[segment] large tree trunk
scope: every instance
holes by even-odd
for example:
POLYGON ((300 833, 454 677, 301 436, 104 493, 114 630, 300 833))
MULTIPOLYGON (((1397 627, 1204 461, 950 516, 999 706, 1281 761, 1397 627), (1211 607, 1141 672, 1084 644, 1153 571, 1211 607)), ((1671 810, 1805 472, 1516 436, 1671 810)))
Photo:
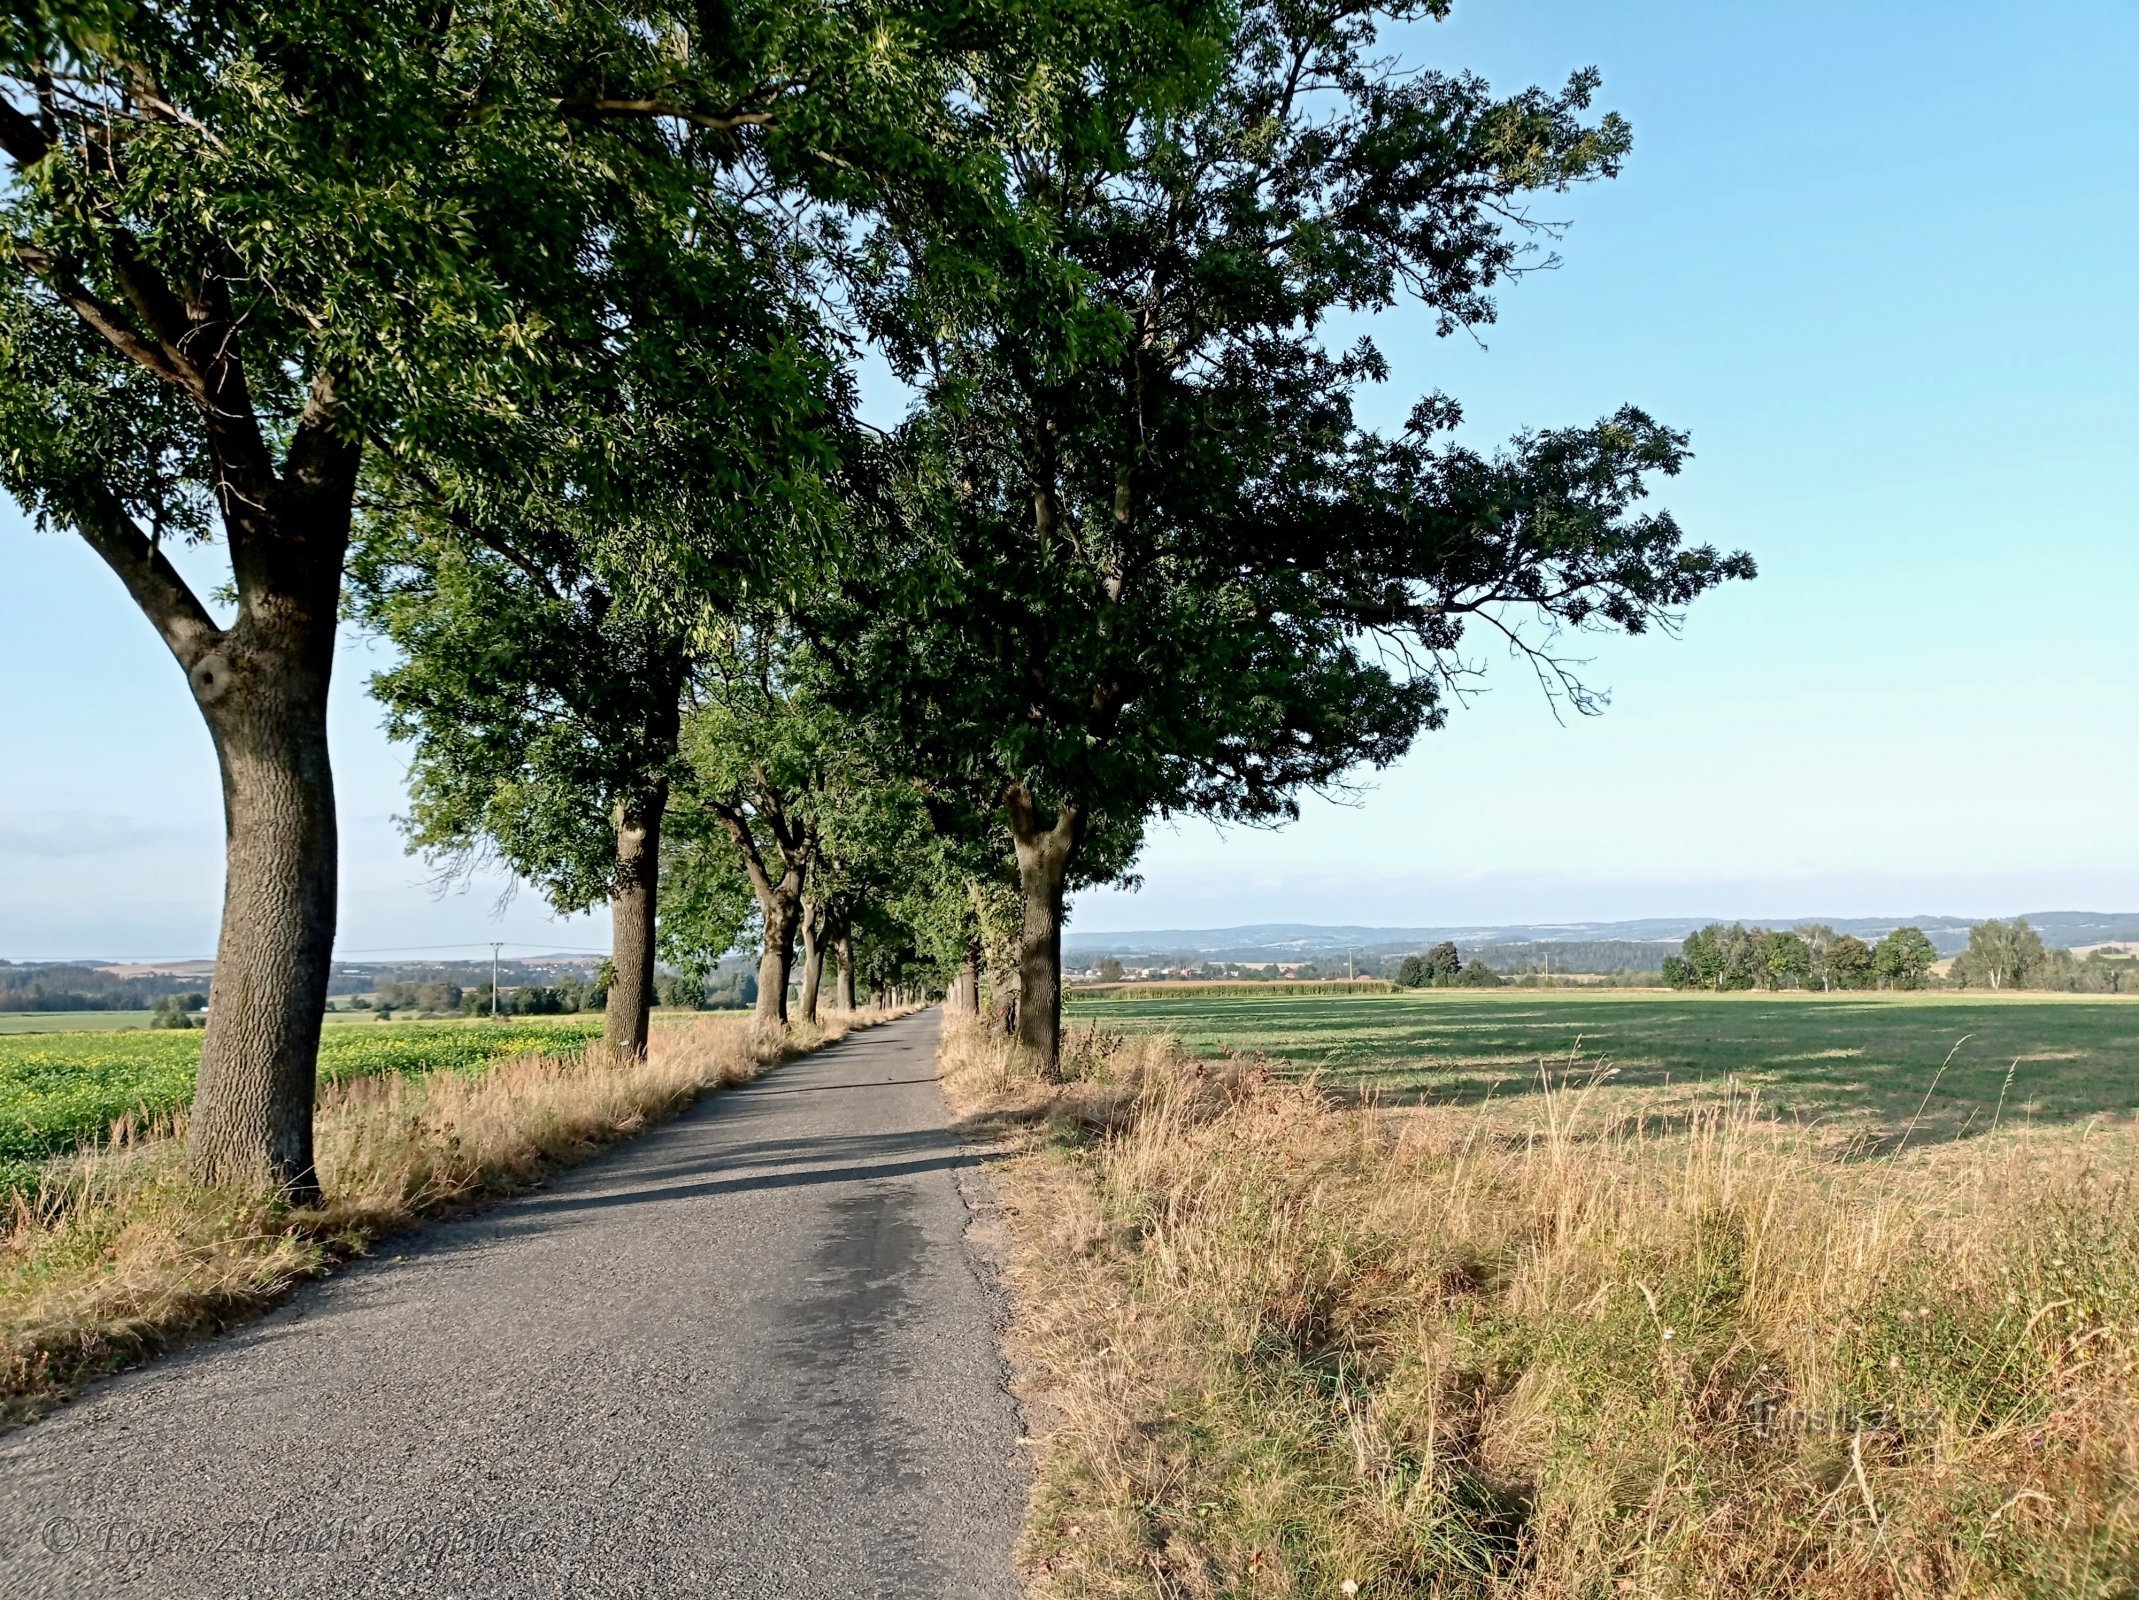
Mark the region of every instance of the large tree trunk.
POLYGON ((835 990, 835 1006, 849 1012, 857 1009, 856 979, 851 932, 843 927, 832 941, 836 967, 835 990))
POLYGON ((1043 820, 1028 790, 1014 785, 1006 797, 1020 878, 1022 913, 1019 947, 1018 1043, 1044 1081, 1060 1082, 1061 929, 1065 883, 1083 815, 1077 806, 1062 806, 1051 820, 1043 820))
POLYGON ((799 1013, 802 1023, 813 1024, 817 1023, 823 964, 822 923, 813 910, 806 910, 799 925, 803 948, 803 959, 799 1013))
POLYGON ((218 754, 226 820, 226 888, 208 1018, 188 1136, 188 1167, 205 1181, 242 1181, 264 1176, 300 1204, 318 1199, 312 1128, 318 1047, 330 968, 337 907, 337 829, 325 720, 334 622, 331 606, 305 628, 285 629, 278 649, 242 622, 188 673, 218 754))
POLYGON ((978 1017, 980 1008, 979 949, 977 944, 969 944, 965 957, 948 986, 945 998, 946 1011, 955 1015, 978 1017))
POLYGON ((279 481, 262 471, 253 502, 228 491, 223 508, 240 608, 232 627, 218 631, 153 544, 118 522, 83 530, 149 614, 184 669, 217 751, 226 817, 226 884, 209 1016, 189 1125, 187 1159, 193 1176, 207 1181, 266 1179, 300 1205, 320 1198, 312 1141, 317 1056, 337 915, 338 839, 325 716, 360 447, 301 422, 279 481))
POLYGON ((612 894, 612 977, 605 1016, 605 1043, 624 1060, 644 1060, 648 1052, 657 931, 656 918, 661 830, 667 798, 666 784, 658 784, 634 801, 618 803, 615 820, 617 860, 616 884, 612 894))
POLYGON ((800 907, 798 898, 782 895, 760 902, 765 924, 764 945, 758 975, 759 988, 755 1016, 759 1025, 770 1027, 785 1027, 788 1019, 787 993, 793 960, 793 949, 800 917, 800 907))

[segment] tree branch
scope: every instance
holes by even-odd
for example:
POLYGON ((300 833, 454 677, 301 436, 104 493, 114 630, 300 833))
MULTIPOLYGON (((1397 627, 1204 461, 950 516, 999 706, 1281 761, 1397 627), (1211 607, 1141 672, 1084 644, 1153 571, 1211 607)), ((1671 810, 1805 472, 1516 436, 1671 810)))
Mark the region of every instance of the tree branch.
POLYGON ((707 807, 730 833, 743 857, 746 873, 761 906, 769 912, 777 897, 777 892, 765 867, 747 818, 736 807, 715 801, 707 807))
MULTIPOLYGON (((237 325, 225 279, 208 275, 199 304, 182 302, 160 275, 137 256, 131 238, 123 235, 114 242, 114 259, 128 293, 165 346, 200 370, 205 391, 203 412, 222 481, 217 486, 234 539, 246 519, 241 511, 233 516, 232 498, 251 510, 264 508, 277 483, 274 461, 258 416, 242 361, 235 350, 237 325), (174 315, 181 323, 174 338, 161 324, 174 315)), ((332 414, 334 399, 331 384, 323 375, 314 377, 302 417, 315 425, 332 414)))
POLYGON ((205 401, 205 391, 196 372, 173 358, 160 344, 145 339, 128 326, 119 308, 103 303, 76 282, 60 274, 56 260, 49 253, 21 240, 12 246, 17 260, 46 284, 87 325, 131 361, 192 395, 198 401, 205 401))
POLYGON ((34 119, 16 107, 4 97, 0 97, 0 150, 4 150, 19 169, 26 168, 41 160, 50 151, 50 141, 34 119))
POLYGON ((190 675, 196 664, 220 643, 224 634, 158 545, 142 534, 108 490, 96 485, 70 507, 74 528, 117 575, 141 611, 150 620, 182 669, 190 675))
POLYGON ((671 118, 711 130, 726 131, 745 126, 769 126, 775 121, 775 114, 770 111, 731 111, 709 113, 676 103, 645 99, 595 99, 559 99, 553 102, 556 109, 567 114, 603 118, 671 118))

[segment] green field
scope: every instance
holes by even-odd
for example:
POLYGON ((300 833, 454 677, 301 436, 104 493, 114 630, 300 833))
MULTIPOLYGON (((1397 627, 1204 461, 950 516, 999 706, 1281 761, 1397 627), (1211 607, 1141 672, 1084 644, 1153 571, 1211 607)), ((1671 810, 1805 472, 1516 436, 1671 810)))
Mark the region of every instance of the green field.
POLYGON ((148 1028, 153 1012, 139 1011, 0 1012, 0 1036, 31 1033, 78 1032, 107 1032, 148 1028))
MULTIPOLYGON (((113 1122, 131 1112, 153 1118, 189 1103, 199 1060, 201 1030, 16 1034, 0 1037, 0 1191, 34 1177, 37 1162, 103 1136, 113 1122)), ((328 1028, 320 1050, 321 1081, 329 1083, 365 1076, 438 1070, 478 1070, 503 1057, 538 1052, 576 1050, 600 1034, 603 1019, 595 1017, 516 1018, 499 1021, 396 1022, 328 1028)))
POLYGON ((1739 994, 1715 995, 1531 990, 1486 993, 1410 992, 1388 996, 1117 999, 1072 994, 1067 1012, 1072 1052, 1083 1029, 1169 1032, 1198 1054, 1258 1053, 1322 1074, 1330 1083, 1467 1103, 1533 1094, 1543 1071, 1614 1069, 1614 1083, 1650 1089, 1720 1089, 1727 1079, 1758 1086, 1767 1105, 1787 1114, 1886 1133, 1906 1125, 1923 1105, 1915 1139, 1951 1137, 1986 1128, 1994 1117, 2070 1123, 2097 1116, 2124 1120, 2139 1109, 2139 1000, 2066 996, 1739 994))

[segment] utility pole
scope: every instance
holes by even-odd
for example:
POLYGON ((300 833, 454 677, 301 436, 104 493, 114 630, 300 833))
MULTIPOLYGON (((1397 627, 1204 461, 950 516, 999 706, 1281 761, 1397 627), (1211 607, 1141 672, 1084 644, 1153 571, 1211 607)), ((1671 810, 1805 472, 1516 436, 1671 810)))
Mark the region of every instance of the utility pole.
POLYGON ((498 996, 500 942, 492 942, 493 958, 491 1020, 497 1020, 499 1003, 498 996))

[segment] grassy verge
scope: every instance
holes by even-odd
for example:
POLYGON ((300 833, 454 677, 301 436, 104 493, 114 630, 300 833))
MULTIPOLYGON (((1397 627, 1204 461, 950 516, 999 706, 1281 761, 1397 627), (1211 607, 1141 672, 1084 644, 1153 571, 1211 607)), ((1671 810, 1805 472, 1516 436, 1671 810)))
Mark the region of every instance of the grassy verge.
POLYGON ((2139 1593, 2139 1232, 2123 1135, 2017 1132, 1870 1161, 1841 1161, 1741 1098, 1668 1126, 1622 1116, 1567 1077, 1505 1110, 1360 1106, 1244 1062, 1198 1063, 1156 1036, 1086 1050, 1080 1080, 1051 1095, 1007 1076, 997 1040, 968 1032, 946 1040, 945 1078, 963 1112, 1009 1133, 998 1174, 1013 1237, 1014 1359, 1044 1428, 1024 1556, 1040 1596, 2100 1596, 2139 1593))
POLYGON ((755 1033, 747 1018, 710 1020, 656 1030, 650 1060, 627 1068, 599 1048, 519 1055, 477 1072, 461 1061, 431 1073, 352 1076, 323 1086, 315 1130, 325 1204, 300 1211, 256 1190, 203 1188, 185 1178, 182 1162, 183 1111, 145 1130, 122 1122, 112 1142, 43 1164, 37 1189, 0 1197, 0 1317, 0 1422, 22 1421, 84 1382, 252 1315, 386 1234, 526 1186, 678 1112, 708 1090, 749 1080, 772 1065, 892 1015, 831 1013, 824 1026, 778 1036, 755 1033))

